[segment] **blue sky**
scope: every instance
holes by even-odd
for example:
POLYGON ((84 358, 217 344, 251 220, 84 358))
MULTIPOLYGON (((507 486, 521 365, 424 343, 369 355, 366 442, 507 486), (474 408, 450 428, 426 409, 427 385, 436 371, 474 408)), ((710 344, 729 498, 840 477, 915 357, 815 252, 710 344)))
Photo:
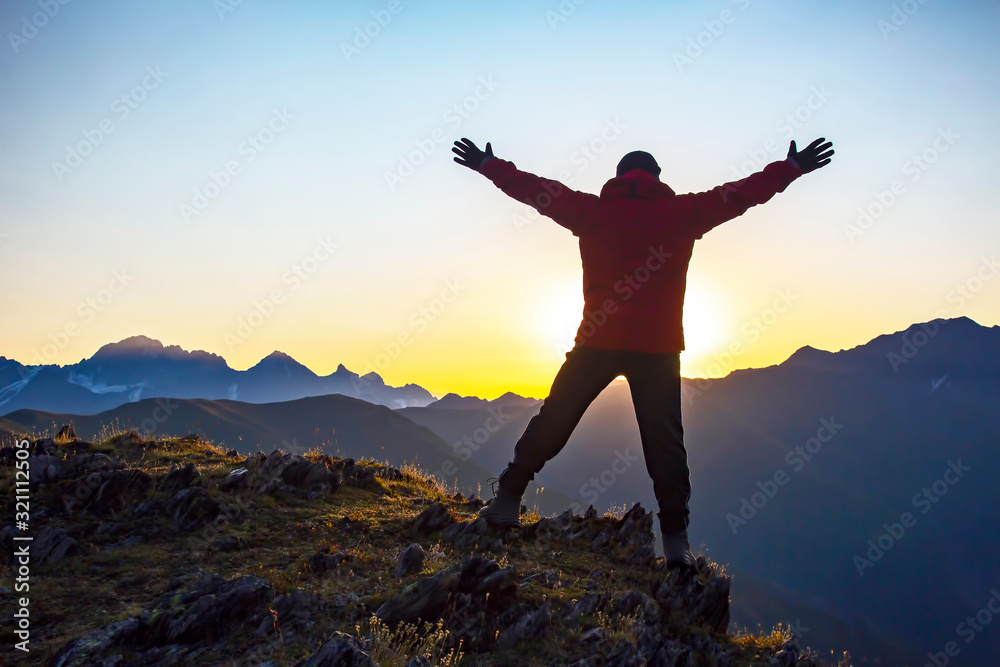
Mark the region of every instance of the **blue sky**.
POLYGON ((997 4, 984 2, 713 2, 672 4, 645 2, 337 2, 5 2, 0 10, 0 75, 5 93, 0 98, 0 253, 5 329, 1 354, 23 362, 74 363, 105 343, 138 334, 221 354, 241 369, 279 348, 323 374, 342 363, 355 370, 377 370, 391 382, 417 382, 433 390, 495 395, 509 388, 542 396, 580 319, 579 258, 573 237, 450 160, 450 142, 466 135, 532 172, 567 177, 571 187, 596 193, 625 151, 647 149, 660 160, 663 180, 679 192, 706 190, 757 164, 784 158, 791 133, 801 146, 822 135, 836 142, 834 164, 795 183, 782 195, 706 236, 695 248, 686 313, 689 347, 683 358, 686 375, 720 375, 734 368, 778 363, 803 344, 837 350, 933 317, 967 315, 985 325, 1000 324, 994 263, 1000 236, 993 198, 998 132, 997 4), (793 308, 765 327, 754 324, 783 289, 796 295, 793 308), (440 300, 450 284, 458 294, 430 318, 418 314, 440 300), (89 153, 68 171, 58 166, 80 142, 89 153), (206 191, 214 195, 197 215, 183 214, 206 191), (748 344, 740 358, 723 358, 733 341, 748 344), (857 226, 859 208, 874 213, 866 230, 857 226), (375 37, 354 43, 366 26, 375 37))

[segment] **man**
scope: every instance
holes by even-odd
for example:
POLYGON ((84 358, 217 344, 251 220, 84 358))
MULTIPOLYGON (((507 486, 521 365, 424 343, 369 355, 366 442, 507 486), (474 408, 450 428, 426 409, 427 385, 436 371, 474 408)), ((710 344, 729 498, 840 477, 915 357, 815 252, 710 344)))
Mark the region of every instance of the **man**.
POLYGON ((618 164, 616 177, 606 182, 599 196, 571 190, 561 183, 518 170, 514 164, 494 157, 490 142, 483 151, 467 138, 454 142, 455 161, 486 176, 506 194, 532 206, 578 236, 583 268, 584 315, 572 349, 556 376, 548 397, 515 446, 513 459, 499 477, 495 498, 478 514, 494 525, 519 526, 521 499, 529 480, 564 446, 588 406, 615 377, 623 374, 628 381, 641 436, 645 463, 653 482, 667 567, 695 567, 688 540, 690 483, 681 417, 679 354, 684 348, 682 314, 687 269, 695 241, 711 229, 780 193, 795 179, 831 162, 832 144, 821 137, 799 152, 792 140, 786 160, 767 165, 761 172, 703 193, 679 195, 659 180, 660 168, 651 154, 641 151, 629 152, 618 164))

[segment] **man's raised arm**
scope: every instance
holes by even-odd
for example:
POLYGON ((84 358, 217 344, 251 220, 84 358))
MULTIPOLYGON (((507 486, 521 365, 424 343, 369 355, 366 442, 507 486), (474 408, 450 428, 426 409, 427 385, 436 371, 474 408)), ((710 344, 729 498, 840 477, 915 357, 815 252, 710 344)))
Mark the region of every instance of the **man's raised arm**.
POLYGON ((761 171, 741 180, 724 184, 706 192, 682 196, 689 201, 692 208, 692 219, 698 220, 698 236, 723 223, 741 215, 753 206, 765 203, 778 193, 784 191, 790 183, 800 176, 811 172, 830 163, 833 154, 832 143, 820 138, 801 151, 797 151, 795 141, 791 141, 788 154, 785 160, 769 164, 761 171))
POLYGON ((480 150, 470 139, 465 138, 454 143, 455 162, 481 173, 488 178, 505 193, 515 199, 531 206, 546 216, 577 234, 587 225, 588 220, 592 219, 600 200, 597 196, 572 190, 560 182, 518 170, 513 163, 495 157, 490 143, 486 143, 486 151, 480 150))

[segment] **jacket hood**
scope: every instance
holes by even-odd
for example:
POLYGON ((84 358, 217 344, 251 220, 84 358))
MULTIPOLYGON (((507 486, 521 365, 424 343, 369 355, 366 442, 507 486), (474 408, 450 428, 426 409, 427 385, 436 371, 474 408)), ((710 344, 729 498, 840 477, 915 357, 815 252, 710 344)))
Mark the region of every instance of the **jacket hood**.
POLYGON ((619 177, 613 178, 606 182, 601 191, 600 196, 603 199, 635 198, 642 199, 658 199, 674 196, 675 192, 669 186, 650 174, 640 169, 634 169, 619 177))

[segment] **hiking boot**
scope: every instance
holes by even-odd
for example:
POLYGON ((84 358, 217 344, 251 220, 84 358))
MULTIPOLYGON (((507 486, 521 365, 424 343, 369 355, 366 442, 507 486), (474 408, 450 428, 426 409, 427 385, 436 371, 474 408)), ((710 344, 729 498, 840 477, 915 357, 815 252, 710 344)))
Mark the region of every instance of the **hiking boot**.
POLYGON ((676 568, 696 570, 696 560, 690 549, 686 528, 680 532, 669 535, 663 534, 662 541, 667 569, 676 568))
POLYGON ((517 496, 492 482, 494 486, 494 497, 487 506, 483 507, 478 513, 478 517, 485 519, 489 524, 506 527, 521 527, 520 518, 521 496, 517 496))

